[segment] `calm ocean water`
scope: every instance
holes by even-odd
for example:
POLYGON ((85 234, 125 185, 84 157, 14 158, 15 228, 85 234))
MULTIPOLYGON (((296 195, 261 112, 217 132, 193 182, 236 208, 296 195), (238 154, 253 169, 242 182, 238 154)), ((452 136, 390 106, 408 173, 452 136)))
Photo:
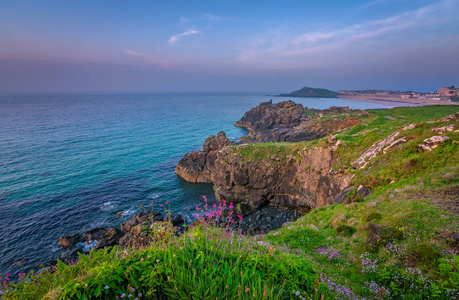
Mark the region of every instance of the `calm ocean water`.
MULTIPOLYGON (((179 179, 174 172, 175 165, 184 153, 200 149, 206 137, 223 129, 229 138, 236 139, 247 132, 233 125, 248 109, 272 98, 275 103, 287 99, 257 94, 135 94, 129 95, 0 96, 0 274, 20 272, 16 262, 24 258, 24 269, 29 270, 37 262, 46 263, 59 256, 60 249, 56 242, 60 236, 100 226, 117 226, 140 210, 139 204, 148 205, 153 200, 156 207, 170 200, 173 212, 191 215, 193 208, 202 200, 201 195, 213 196, 211 185, 203 184, 189 184, 179 179), (127 214, 122 217, 115 216, 117 211, 123 211, 127 214)), ((324 108, 334 105, 356 108, 370 108, 383 107, 379 105, 335 99, 296 98, 292 100, 309 107, 324 108)))

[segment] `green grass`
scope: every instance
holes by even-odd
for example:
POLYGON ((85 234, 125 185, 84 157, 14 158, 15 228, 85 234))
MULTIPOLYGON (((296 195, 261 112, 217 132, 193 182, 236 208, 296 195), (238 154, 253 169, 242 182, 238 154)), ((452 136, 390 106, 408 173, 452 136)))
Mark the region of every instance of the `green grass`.
MULTIPOLYGON (((429 122, 459 111, 459 106, 426 106, 413 108, 396 108, 388 110, 370 110, 371 116, 352 128, 339 132, 337 138, 343 142, 336 154, 337 162, 334 167, 355 174, 350 184, 356 186, 361 184, 370 188, 372 192, 366 199, 358 197, 354 189, 349 192, 346 203, 316 209, 297 221, 267 235, 265 240, 310 262, 327 278, 330 288, 340 284, 352 290, 344 290, 341 285, 335 291, 341 290, 344 299, 356 296, 374 299, 399 299, 403 294, 404 299, 448 299, 459 294, 459 257, 454 251, 458 250, 450 236, 459 232, 459 214, 457 210, 459 190, 459 133, 449 132, 445 134, 451 139, 431 151, 422 153, 417 150, 424 139, 437 135, 432 130, 452 123, 429 122), (384 139, 392 133, 411 123, 416 123, 416 128, 401 132, 397 138, 405 138, 407 142, 391 149, 385 154, 381 154, 369 161, 365 168, 356 170, 349 166, 374 143, 384 139)), ((312 145, 324 145, 326 138, 308 143, 312 145)), ((454 122, 457 131, 459 122, 454 122)))
POLYGON ((299 260, 296 256, 257 245, 258 237, 247 237, 210 225, 202 224, 178 238, 172 233, 160 243, 150 245, 144 248, 114 248, 110 250, 92 251, 87 255, 81 255, 77 264, 67 265, 60 262, 54 272, 44 272, 38 275, 30 274, 24 279, 3 289, 5 293, 1 299, 132 299, 136 298, 143 299, 298 299, 298 295, 319 300, 321 295, 327 295, 327 299, 331 299, 326 286, 320 283, 317 272, 307 260, 299 260))
MULTIPOLYGON (((373 292, 368 287, 372 281, 391 292, 379 299, 395 299, 402 294, 407 299, 448 299, 459 286, 459 257, 453 254, 448 240, 441 237, 443 233, 458 232, 458 217, 439 202, 439 197, 444 191, 445 187, 426 190, 416 188, 404 191, 394 192, 384 196, 372 197, 361 203, 341 204, 315 210, 293 223, 267 235, 266 240, 276 245, 300 251, 295 252, 299 257, 309 261, 328 278, 352 288, 353 292, 360 296, 371 296, 373 292), (372 241, 369 228, 375 224, 381 229, 380 235, 372 241), (377 261, 374 269, 364 271, 363 263, 366 258, 372 261, 377 261), (340 255, 339 259, 321 254, 324 248, 331 249, 340 255), (340 235, 341 228, 352 229, 340 235), (311 225, 317 227, 319 231, 313 230, 311 225), (420 192, 426 197, 419 197, 420 192), (393 283, 396 277, 398 281, 393 283)), ((458 185, 446 187, 448 189, 459 189, 458 185)))

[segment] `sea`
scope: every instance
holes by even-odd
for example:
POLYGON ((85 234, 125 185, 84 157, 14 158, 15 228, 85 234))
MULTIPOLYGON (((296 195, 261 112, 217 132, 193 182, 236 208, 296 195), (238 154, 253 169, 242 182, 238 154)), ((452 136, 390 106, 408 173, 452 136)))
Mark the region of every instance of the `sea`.
MULTIPOLYGON (((203 194, 215 202, 211 184, 190 184, 179 178, 174 171, 176 165, 186 152, 200 150, 206 138, 222 130, 234 141, 247 134, 247 130, 233 126, 249 109, 272 98, 275 103, 288 99, 258 93, 182 93, 176 94, 38 95, 0 96, 0 275, 12 273, 11 278, 19 272, 37 270, 37 264, 46 264, 59 257, 62 250, 58 244, 59 237, 102 226, 117 226, 139 212, 141 204, 149 208, 152 201, 156 210, 169 201, 171 211, 191 218, 196 205, 203 202, 203 194), (117 212, 122 212, 123 216, 117 216, 117 212)), ((360 109, 394 107, 397 103, 375 104, 341 99, 295 98, 294 101, 309 107, 323 109, 334 105, 360 109)))

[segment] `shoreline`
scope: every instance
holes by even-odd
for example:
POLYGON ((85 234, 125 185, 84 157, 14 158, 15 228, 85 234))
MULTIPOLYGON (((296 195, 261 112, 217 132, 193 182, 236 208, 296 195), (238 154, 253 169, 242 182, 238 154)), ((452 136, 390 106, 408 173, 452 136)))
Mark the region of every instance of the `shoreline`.
POLYGON ((410 106, 438 105, 459 105, 459 103, 454 102, 447 100, 448 101, 442 100, 418 99, 407 99, 395 97, 390 97, 358 96, 340 96, 335 98, 339 99, 355 101, 362 102, 379 104, 380 103, 391 103, 410 104, 410 106))

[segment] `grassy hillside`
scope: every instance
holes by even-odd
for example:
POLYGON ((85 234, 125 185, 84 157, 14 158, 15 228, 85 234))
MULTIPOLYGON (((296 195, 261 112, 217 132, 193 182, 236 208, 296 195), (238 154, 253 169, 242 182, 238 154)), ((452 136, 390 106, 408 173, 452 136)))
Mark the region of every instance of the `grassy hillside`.
MULTIPOLYGON (((17 283, 10 283, 4 276, 1 280, 2 299, 302 299, 459 299, 459 131, 443 133, 450 138, 430 152, 419 152, 418 147, 425 139, 437 135, 432 129, 453 124, 455 130, 459 129, 459 121, 431 122, 458 111, 459 106, 426 106, 413 108, 396 108, 388 110, 374 110, 358 125, 337 133, 336 137, 342 144, 338 147, 334 169, 353 174, 351 185, 355 187, 347 194, 343 203, 315 209, 298 220, 266 235, 248 237, 226 228, 218 228, 202 218, 185 235, 177 236, 172 226, 160 227, 152 231, 161 242, 143 247, 91 252, 89 256, 80 256, 79 262, 68 265, 59 262, 55 270, 23 275, 17 283), (380 153, 359 170, 350 165, 373 144, 387 137, 395 131, 400 131, 398 138, 405 138, 406 142, 389 149, 385 154, 380 153), (356 189, 360 184, 372 191, 365 199, 357 195, 356 189), (401 131, 407 124, 416 124, 412 129, 401 131)), ((312 146, 328 146, 330 139, 324 138, 313 142, 255 144, 234 148, 246 159, 267 159, 273 152, 283 161, 295 151, 312 146)), ((210 213, 214 220, 219 211, 218 207, 210 213)))

